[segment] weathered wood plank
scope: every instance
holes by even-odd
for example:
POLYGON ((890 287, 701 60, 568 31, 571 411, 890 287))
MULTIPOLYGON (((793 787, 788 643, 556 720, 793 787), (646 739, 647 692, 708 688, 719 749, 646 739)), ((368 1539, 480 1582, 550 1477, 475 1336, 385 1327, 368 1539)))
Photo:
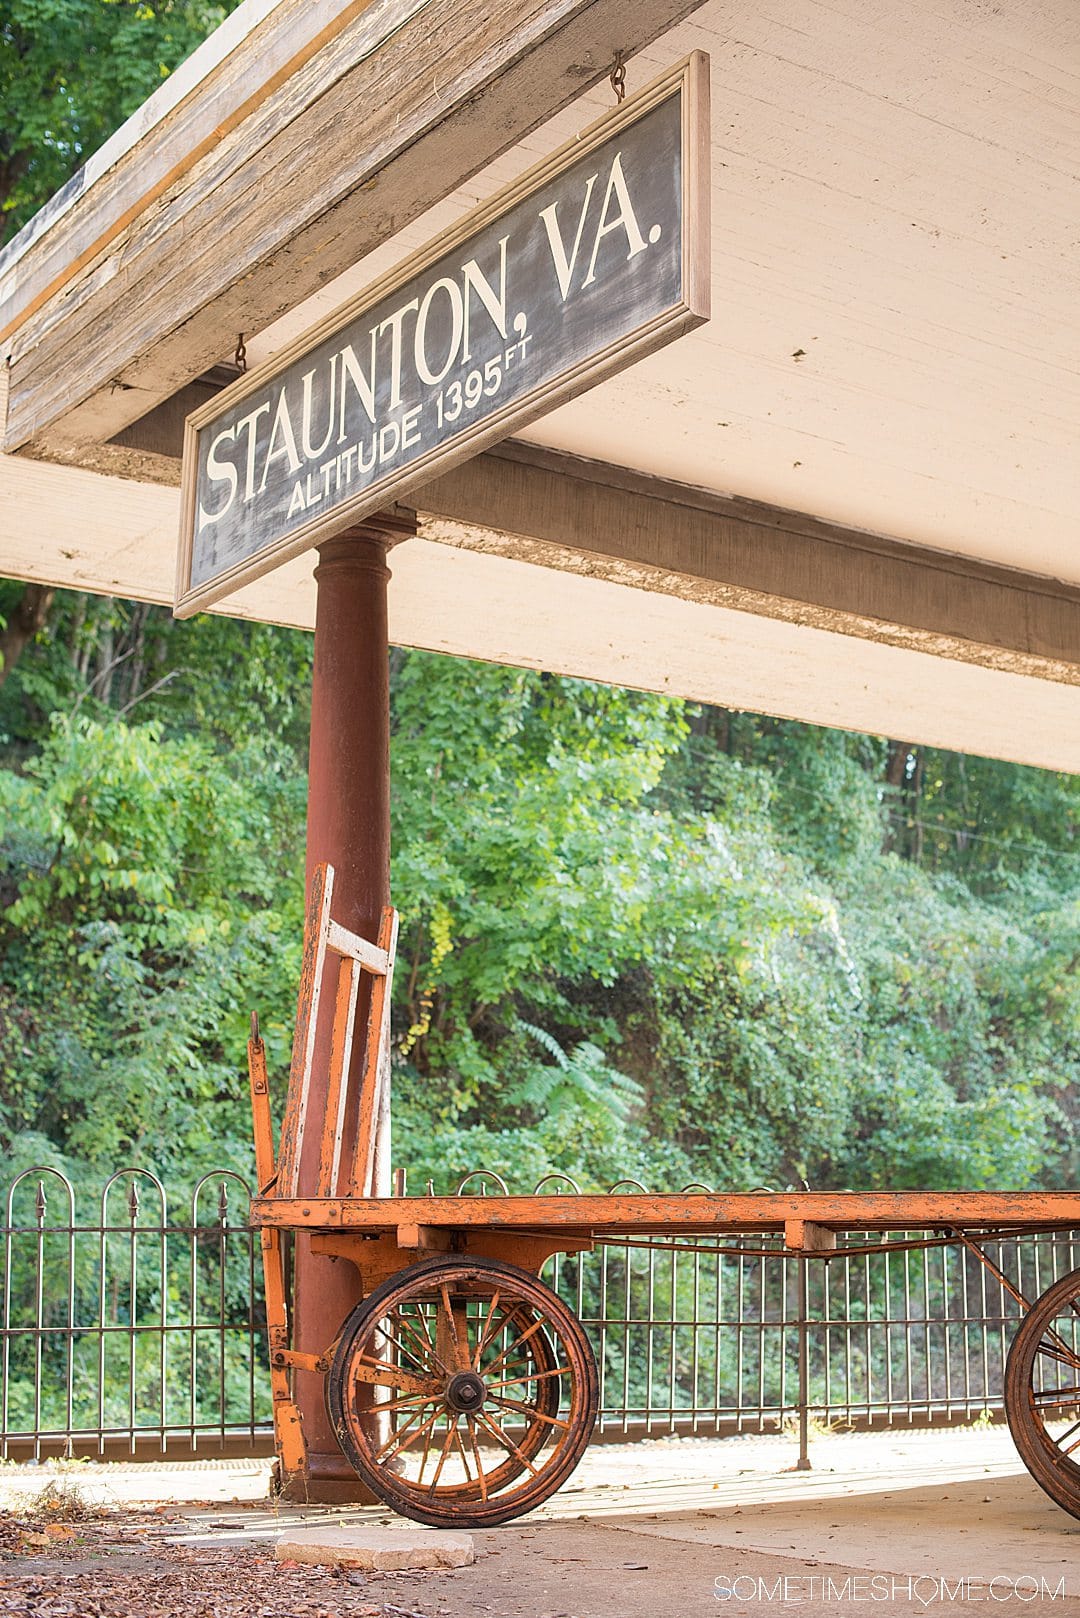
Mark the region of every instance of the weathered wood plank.
POLYGON ((278 1156, 278 1188, 281 1194, 297 1195, 303 1144, 307 1121, 308 1099, 325 959, 333 888, 333 867, 319 865, 313 875, 308 896, 301 978, 289 1081, 278 1156))
POLYGON ((340 955, 350 958, 371 973, 383 976, 389 971, 390 962, 385 950, 373 944, 335 922, 331 921, 328 928, 328 945, 340 955))
POLYGON ((618 48, 628 54, 668 29, 695 8, 691 0, 504 0, 494 31, 489 0, 390 0, 360 16, 200 159, 148 210, 142 209, 100 256, 14 332, 7 446, 48 452, 110 437, 230 352, 238 332, 260 329, 396 231, 603 76, 618 48))
POLYGON ((394 961, 396 956, 399 921, 397 910, 389 906, 384 909, 379 931, 379 946, 387 961, 386 972, 374 980, 369 1005, 364 1062, 360 1083, 358 1127, 350 1183, 354 1193, 362 1195, 376 1194, 375 1162, 381 1103, 390 1083, 390 1014, 394 961))
POLYGON ((91 262, 121 231, 324 46, 375 0, 260 0, 233 13, 197 51, 192 54, 0 253, 0 341, 79 269, 91 262), (258 62, 259 75, 252 76, 251 60, 258 62))
MULTIPOLYGON (((360 59, 377 49, 387 30, 391 38, 402 21, 430 0, 378 0, 369 6, 350 5, 343 14, 345 38, 322 38, 317 54, 301 51, 263 87, 263 56, 240 50, 221 67, 228 83, 208 85, 209 105, 200 109, 197 125, 166 123, 147 144, 149 151, 136 146, 123 170, 106 178, 86 196, 82 210, 59 235, 54 273, 62 269, 63 297, 46 303, 33 327, 42 336, 57 322, 77 331, 80 310, 106 286, 130 280, 134 259, 167 245, 195 207, 209 193, 215 208, 257 200, 272 162, 263 149, 275 133, 286 150, 298 141, 299 132, 291 127, 308 105, 315 106, 360 59), (139 196, 137 176, 133 183, 126 168, 144 157, 151 170, 169 164, 170 185, 149 187, 119 229, 113 229, 114 193, 118 191, 122 203, 139 196), (240 100, 241 116, 218 119, 217 100, 240 100), (86 256, 86 248, 96 240, 108 250, 86 256)), ((16 267, 23 279, 34 274, 53 238, 24 256, 16 267)), ((4 318, 11 327, 10 350, 17 357, 25 340, 24 318, 4 318)), ((321 171, 322 152, 314 159, 303 143, 296 160, 306 156, 309 174, 321 171)), ((183 274, 183 260, 169 267, 172 277, 183 274)), ((322 123, 310 129, 311 138, 318 140, 322 123)), ((297 0, 284 0, 293 11, 297 0)))
POLYGON ((327 1090, 320 1152, 317 1188, 320 1196, 334 1195, 338 1189, 338 1172, 348 1097, 348 1076, 352 1055, 356 1006, 361 977, 361 971, 356 961, 348 957, 340 963, 334 1016, 332 1028, 327 1090))

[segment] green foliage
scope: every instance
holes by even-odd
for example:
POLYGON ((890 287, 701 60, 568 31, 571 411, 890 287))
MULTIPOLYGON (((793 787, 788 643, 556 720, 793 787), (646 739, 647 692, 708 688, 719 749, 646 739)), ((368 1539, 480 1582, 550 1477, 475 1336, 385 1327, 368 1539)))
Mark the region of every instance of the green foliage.
POLYGON ((1072 1160, 1072 1126, 1064 1102, 1077 1077, 1076 1017, 1080 1001, 1057 977, 1063 943, 1074 925, 1062 914, 1046 935, 1046 916, 1018 905, 982 901, 960 886, 887 856, 847 898, 869 1010, 860 1042, 865 1075, 860 1091, 856 1132, 845 1172, 863 1185, 1006 1187, 1068 1182, 1072 1160))
MULTIPOLYGON (((21 658, 14 676, 0 684, 0 739, 9 760, 26 749, 35 750, 56 713, 134 717, 133 723, 158 719, 170 733, 190 731, 227 751, 237 737, 264 734, 285 749, 280 757, 289 765, 305 750, 310 702, 311 636, 280 631, 272 626, 207 615, 181 625, 166 609, 144 604, 58 591, 47 623, 32 649, 21 658)), ((0 580, 0 619, 9 617, 23 586, 0 580)))
MULTIPOLYGON (((1074 1180, 1080 988, 1080 889, 1071 842, 1076 784, 1070 779, 946 755, 522 671, 399 651, 392 659, 394 896, 403 916, 394 1008, 395 1155, 417 1184, 447 1187, 482 1166, 521 1186, 556 1171, 591 1189, 629 1176, 651 1185, 916 1187, 1057 1185, 1074 1180), (940 828, 966 816, 967 842, 940 828)), ((47 626, 0 689, 0 1062, 0 1145, 14 1161, 109 1166, 135 1160, 187 1181, 216 1162, 251 1169, 243 1051, 249 1009, 260 1010, 281 1110, 300 948, 310 637, 207 617, 179 625, 157 609, 59 594, 47 626)))
POLYGON ((524 1021, 521 1029, 553 1059, 536 1065, 508 1098, 512 1104, 524 1105, 542 1116, 549 1116, 557 1127, 580 1109, 605 1109, 624 1123, 644 1096, 641 1087, 633 1080, 613 1067, 601 1049, 590 1041, 583 1041, 567 1053, 549 1033, 524 1021))
MULTIPOLYGON (((4 927, 6 1016, 0 1022, 0 1049, 5 1077, 0 1118, 8 1135, 43 1134, 71 1158, 105 1167, 140 1158, 185 1177, 219 1163, 248 1163, 246 1099, 240 1079, 249 1003, 286 1007, 298 966, 301 863, 292 832, 302 802, 265 747, 247 742, 226 757, 199 737, 166 738, 157 720, 138 726, 80 716, 58 720, 24 774, 0 773, 4 874, 12 895, 4 927)), ((268 1018, 267 1036, 280 1056, 288 1042, 287 1018, 268 1018)))
POLYGON ((6 0, 0 21, 0 205, 5 239, 21 227, 233 8, 239 0, 60 0, 6 0))

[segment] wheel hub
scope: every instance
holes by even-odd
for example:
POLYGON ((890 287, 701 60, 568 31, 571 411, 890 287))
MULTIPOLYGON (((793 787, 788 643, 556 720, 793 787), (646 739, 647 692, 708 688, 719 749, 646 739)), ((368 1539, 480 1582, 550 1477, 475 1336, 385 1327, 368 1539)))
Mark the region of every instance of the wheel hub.
POLYGON ((473 1414, 484 1404, 486 1396, 486 1388, 481 1378, 473 1370, 455 1373, 448 1381, 445 1392, 446 1403, 452 1410, 462 1413, 473 1414))

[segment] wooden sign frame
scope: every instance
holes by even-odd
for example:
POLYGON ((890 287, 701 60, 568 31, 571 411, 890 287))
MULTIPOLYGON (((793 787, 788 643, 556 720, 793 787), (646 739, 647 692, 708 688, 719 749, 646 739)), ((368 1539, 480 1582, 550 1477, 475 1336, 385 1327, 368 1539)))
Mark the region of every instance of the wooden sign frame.
POLYGON ((180 536, 174 610, 176 617, 190 617, 401 497, 604 379, 616 374, 710 317, 709 58, 696 51, 537 164, 509 186, 465 215, 452 230, 432 241, 260 366, 246 373, 188 418, 185 429, 180 536), (681 96, 681 287, 677 302, 601 348, 396 469, 375 477, 371 483, 196 585, 191 583, 199 486, 199 434, 237 404, 262 390, 323 342, 335 336, 534 193, 675 95, 681 96))

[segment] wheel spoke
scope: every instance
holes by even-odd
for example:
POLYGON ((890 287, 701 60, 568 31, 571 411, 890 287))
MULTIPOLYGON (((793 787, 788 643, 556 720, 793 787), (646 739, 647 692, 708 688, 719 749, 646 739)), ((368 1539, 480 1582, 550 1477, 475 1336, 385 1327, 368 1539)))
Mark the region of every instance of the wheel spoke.
MULTIPOLYGON (((426 1324, 424 1334, 419 1333, 410 1320, 399 1312, 396 1317, 401 1326, 409 1330, 416 1341, 420 1344, 421 1350, 427 1357, 428 1366, 432 1360, 445 1375, 450 1375, 449 1368, 444 1365, 437 1352, 426 1333, 426 1324)), ((412 1352, 411 1356, 415 1361, 416 1355, 412 1352)))
MULTIPOLYGON (((373 1455, 374 1461, 390 1460, 403 1448, 409 1447, 405 1438, 413 1424, 423 1415, 423 1406, 421 1408, 409 1414, 404 1423, 394 1431, 389 1439, 373 1455)), ((437 1409, 429 1419, 429 1423, 435 1422, 441 1412, 437 1409)), ((416 1429, 413 1436, 417 1437, 422 1436, 423 1429, 416 1429)))
POLYGON ((481 1499, 486 1502, 488 1498, 488 1489, 487 1478, 480 1454, 475 1427, 475 1418, 469 1414, 466 1419, 477 1471, 477 1479, 481 1492, 481 1499))
POLYGON ((434 1385, 430 1379, 423 1379, 387 1361, 365 1354, 358 1354, 350 1369, 352 1381, 381 1385, 388 1384, 419 1395, 433 1391, 434 1385))
POLYGON ((1040 1355, 1066 1365, 1074 1369, 1080 1369, 1080 1355, 1061 1339, 1056 1332, 1051 1332, 1050 1336, 1054 1341, 1045 1338, 1039 1343, 1037 1351, 1040 1355))
POLYGON ((1033 1391, 1032 1398, 1035 1403, 1054 1403, 1067 1404, 1080 1401, 1080 1383, 1057 1388, 1033 1391))
POLYGON ((408 1358, 417 1369, 422 1372, 430 1372, 430 1366, 428 1362, 420 1357, 415 1350, 411 1348, 394 1335, 385 1321, 381 1321, 377 1329, 377 1333, 388 1341, 402 1355, 408 1358))
POLYGON ((570 1369, 570 1365, 562 1365, 555 1368, 537 1372, 525 1373, 521 1375, 508 1377, 493 1383, 486 1384, 489 1394, 494 1390, 524 1382, 540 1381, 567 1374, 570 1369))
POLYGON ((433 1495, 454 1440, 454 1434, 457 1424, 457 1419, 455 1414, 447 1433, 432 1482, 428 1486, 427 1492, 433 1495))
POLYGON ((538 1475, 538 1470, 533 1464, 531 1460, 518 1445, 513 1442, 503 1430, 494 1423, 481 1411, 476 1411, 476 1418, 494 1438, 506 1448, 532 1473, 534 1477, 538 1475))
POLYGON ((414 1429, 400 1445, 384 1458, 387 1462, 410 1449, 422 1438, 428 1441, 443 1413, 442 1408, 437 1408, 427 1420, 419 1427, 414 1429))
MULTIPOLYGON (((523 1324, 528 1306, 525 1301, 519 1299, 508 1307, 504 1305, 502 1314, 494 1324, 494 1328, 486 1340, 485 1347, 492 1347, 497 1345, 500 1334, 509 1331, 519 1322, 523 1324)), ((506 1354, 511 1353, 515 1350, 518 1339, 515 1340, 499 1351, 497 1358, 501 1359, 506 1354)))
MULTIPOLYGON (((504 1370, 515 1365, 528 1365, 536 1363, 537 1356, 536 1351, 539 1345, 535 1342, 528 1342, 525 1348, 519 1348, 518 1344, 519 1340, 515 1340, 500 1356, 503 1362, 504 1370)), ((498 1369, 497 1361, 493 1360, 484 1369, 485 1374, 490 1374, 493 1368, 498 1369)))
POLYGON ((526 1416, 531 1421, 536 1421, 568 1431, 570 1427, 569 1421, 548 1415, 535 1407, 519 1401, 509 1399, 495 1395, 491 1395, 493 1402, 504 1408, 526 1416))
POLYGON ((434 1427, 430 1427, 425 1438, 425 1445, 416 1481, 419 1486, 422 1482, 430 1453, 434 1434, 434 1427))
POLYGON ((425 1307, 425 1301, 422 1297, 414 1301, 416 1306, 415 1318, 422 1329, 422 1334, 429 1348, 433 1353, 434 1347, 429 1328, 429 1315, 425 1307))
POLYGON ((440 1397, 438 1391, 426 1394, 414 1393, 402 1395, 401 1397, 383 1402, 378 1402, 374 1409, 381 1413, 391 1413, 411 1404, 425 1405, 439 1401, 440 1397))
POLYGON ((478 1371, 480 1367, 480 1359, 492 1336, 492 1324, 497 1306, 500 1298, 500 1289, 495 1287, 490 1301, 486 1323, 479 1337, 473 1360, 473 1369, 478 1371))
POLYGON ((451 1305, 448 1286, 444 1283, 439 1287, 444 1317, 449 1340, 453 1345, 455 1363, 459 1368, 463 1363, 462 1348, 458 1332, 458 1324, 451 1305))
POLYGON ((526 1331, 496 1357, 485 1369, 486 1374, 491 1374, 515 1349, 520 1349, 521 1345, 534 1336, 535 1333, 541 1329, 544 1323, 542 1319, 537 1319, 526 1331))
POLYGON ((1061 1448, 1072 1436, 1080 1430, 1080 1420, 1078 1420, 1062 1434, 1052 1438, 1052 1441, 1062 1454, 1068 1456, 1080 1443, 1080 1438, 1067 1448, 1061 1448))
POLYGON ((456 1443, 462 1462, 465 1473, 466 1482, 470 1484, 474 1481, 469 1466, 462 1438, 459 1424, 455 1423, 453 1430, 456 1443))

